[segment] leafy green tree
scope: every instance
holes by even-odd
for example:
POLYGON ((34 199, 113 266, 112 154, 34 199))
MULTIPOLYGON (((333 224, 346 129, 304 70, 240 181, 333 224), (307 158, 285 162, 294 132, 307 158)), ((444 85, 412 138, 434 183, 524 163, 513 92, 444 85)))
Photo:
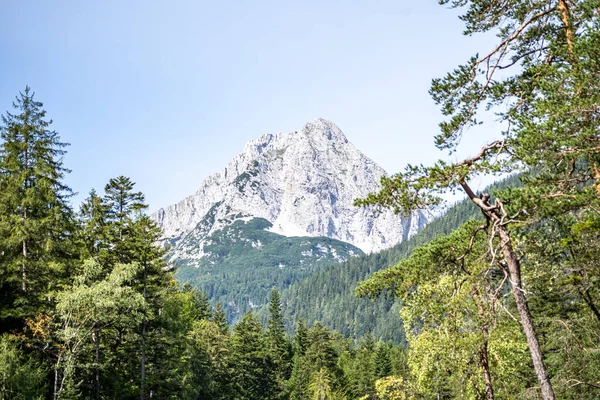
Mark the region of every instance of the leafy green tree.
POLYGON ((527 362, 523 358, 525 342, 518 332, 513 320, 500 312, 513 308, 503 296, 508 275, 503 265, 491 263, 487 236, 481 233, 483 228, 475 220, 449 235, 437 238, 429 244, 416 249, 412 256, 390 269, 377 273, 358 288, 359 294, 375 295, 386 289, 393 290, 403 304, 401 314, 409 344, 409 368, 416 387, 422 395, 433 398, 439 394, 457 398, 484 398, 491 400, 499 393, 502 397, 514 396, 526 389, 513 384, 530 382, 530 377, 519 367, 527 362), (494 380, 503 383, 500 390, 493 385, 494 380))
POLYGON ((402 377, 396 377, 390 376, 377 380, 375 384, 376 390, 376 400, 407 400, 413 397, 410 394, 410 390, 407 386, 402 377))
POLYGON ((47 120, 43 104, 34 100, 34 95, 28 86, 16 99, 13 106, 17 113, 7 113, 2 117, 0 155, 0 277, 3 302, 0 312, 3 330, 15 325, 15 319, 33 316, 48 299, 49 292, 58 288, 65 274, 66 261, 72 258, 73 248, 70 243, 73 231, 73 216, 68 203, 71 191, 63 182, 65 174, 69 172, 63 165, 66 143, 61 142, 58 133, 49 129, 51 121, 47 120))
MULTIPOLYGON (((70 398, 82 395, 81 390, 85 380, 80 371, 91 367, 85 360, 90 358, 86 353, 96 352, 97 347, 90 346, 96 326, 103 332, 102 339, 106 342, 118 342, 117 334, 122 336, 124 332, 131 331, 141 321, 145 307, 143 296, 132 288, 131 283, 138 272, 140 266, 133 264, 117 264, 105 279, 98 279, 102 272, 102 268, 94 259, 85 262, 82 274, 76 277, 73 286, 57 294, 57 303, 56 308, 58 327, 55 333, 55 348, 54 367, 55 373, 53 398, 70 398)), ((119 354, 110 354, 110 346, 101 346, 107 348, 104 360, 99 366, 91 363, 97 371, 103 371, 108 376, 115 373, 110 361, 119 354)), ((113 388, 121 396, 128 391, 124 388, 113 388)), ((99 379, 97 372, 94 379, 99 379)), ((100 336, 93 339, 100 340, 100 336)), ((93 386, 99 390, 99 386, 93 386)))

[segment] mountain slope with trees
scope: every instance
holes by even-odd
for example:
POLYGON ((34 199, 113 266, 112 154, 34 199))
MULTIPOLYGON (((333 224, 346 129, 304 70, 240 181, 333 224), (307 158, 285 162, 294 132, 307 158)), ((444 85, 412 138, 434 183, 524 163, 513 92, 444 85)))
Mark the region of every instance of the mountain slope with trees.
MULTIPOLYGON (((414 249, 429 242, 435 238, 450 233, 469 220, 479 218, 482 213, 466 198, 455 204, 411 238, 387 250, 372 254, 351 258, 344 262, 329 265, 320 269, 312 275, 282 291, 282 300, 284 307, 284 314, 289 322, 301 318, 312 324, 318 321, 329 328, 337 331, 348 337, 359 338, 368 333, 372 333, 376 339, 391 340, 398 344, 405 340, 401 321, 397 318, 400 310, 400 304, 385 296, 374 301, 356 297, 354 293, 358 283, 370 277, 373 273, 391 266, 408 257, 414 249)), ((484 190, 493 192, 521 185, 518 176, 513 176, 492 185, 484 190)), ((287 329, 293 331, 294 325, 288 324, 287 329)), ((264 319, 265 311, 261 310, 264 319)))

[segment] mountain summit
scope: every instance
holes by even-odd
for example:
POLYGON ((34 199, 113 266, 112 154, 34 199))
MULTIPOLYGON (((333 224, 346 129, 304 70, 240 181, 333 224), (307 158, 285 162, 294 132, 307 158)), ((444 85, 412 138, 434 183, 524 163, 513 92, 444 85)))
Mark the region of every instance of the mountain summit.
POLYGON ((267 134, 246 144, 242 153, 235 157, 226 168, 204 180, 196 193, 176 204, 159 210, 152 216, 163 229, 166 242, 172 246, 171 259, 201 260, 205 255, 206 239, 215 232, 223 229, 238 220, 264 219, 270 222, 269 231, 284 236, 326 237, 349 243, 368 253, 391 247, 415 233, 427 222, 422 213, 416 213, 406 219, 387 211, 375 218, 370 210, 353 206, 353 201, 379 189, 379 181, 385 171, 351 144, 341 130, 333 122, 320 118, 306 124, 299 132, 267 134))

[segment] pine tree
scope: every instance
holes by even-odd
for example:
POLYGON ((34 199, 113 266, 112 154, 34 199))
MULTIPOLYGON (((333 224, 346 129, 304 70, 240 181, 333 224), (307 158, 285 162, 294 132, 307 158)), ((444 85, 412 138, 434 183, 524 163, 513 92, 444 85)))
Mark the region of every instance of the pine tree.
POLYGON ((305 322, 302 318, 297 321, 296 333, 294 337, 294 356, 304 356, 308 347, 308 330, 305 322))
POLYGON ((597 115, 600 96, 599 74, 600 8, 597 0, 530 2, 515 0, 492 2, 485 0, 441 0, 440 3, 463 9, 461 20, 465 22, 465 35, 483 32, 495 32, 499 43, 482 52, 483 56, 475 55, 442 78, 433 80, 430 93, 446 117, 435 140, 436 147, 453 153, 458 149, 468 129, 481 124, 483 110, 495 112, 496 120, 504 124, 498 131, 498 139, 485 146, 474 156, 459 162, 438 161, 432 166, 407 166, 405 172, 382 180, 384 190, 357 203, 390 207, 399 212, 406 212, 439 204, 443 193, 449 190, 461 189, 481 211, 491 227, 491 235, 500 239, 496 249, 508 271, 513 295, 543 398, 553 400, 555 396, 527 297, 520 254, 516 246, 513 222, 533 224, 549 214, 586 206, 593 192, 596 201, 600 196, 600 158, 597 115), (524 166, 530 172, 521 194, 508 191, 493 198, 488 194, 477 195, 468 183, 477 174, 494 174, 522 171, 524 166))
MULTIPOLYGON (((2 117, 0 157, 0 277, 3 302, 0 312, 0 319, 32 316, 47 298, 48 289, 57 287, 65 267, 65 261, 72 257, 69 243, 73 230, 73 217, 68 201, 72 191, 63 182, 65 175, 69 172, 63 165, 66 143, 61 142, 58 133, 48 128, 53 121, 47 119, 43 104, 34 100, 34 94, 28 86, 16 99, 12 107, 19 112, 14 114, 8 113, 2 117)), ((9 328, 11 324, 5 320, 2 324, 2 330, 9 328)))
POLYGON ((0 399, 24 400, 33 399, 39 399, 43 398, 45 390, 45 372, 41 366, 34 360, 32 356, 27 356, 21 349, 17 340, 6 333, 0 336, 0 399))

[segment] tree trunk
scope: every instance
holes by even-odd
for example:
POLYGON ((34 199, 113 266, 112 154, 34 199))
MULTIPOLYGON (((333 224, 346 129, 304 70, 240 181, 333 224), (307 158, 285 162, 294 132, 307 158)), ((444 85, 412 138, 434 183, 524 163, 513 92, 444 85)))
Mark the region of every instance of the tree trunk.
POLYGON ((486 316, 486 312, 480 300, 479 291, 474 288, 473 293, 474 298, 476 301, 479 315, 483 323, 481 330, 484 339, 480 349, 479 358, 479 364, 482 369, 482 373, 485 387, 485 394, 486 400, 494 400, 494 394, 490 370, 489 366, 488 351, 489 325, 485 320, 486 316))
POLYGON ((141 367, 141 393, 140 398, 141 400, 145 400, 145 341, 146 327, 146 323, 145 318, 142 325, 142 344, 141 367))
POLYGON ((57 400, 58 398, 58 380, 59 368, 62 357, 62 354, 59 354, 57 360, 55 367, 54 375, 53 396, 53 400, 57 400))
MULTIPOLYGON (((26 240, 26 236, 22 241, 22 252, 23 256, 22 269, 22 288, 23 292, 28 292, 27 275, 27 256, 28 252, 26 240)), ((24 190, 25 196, 27 196, 27 190, 29 187, 28 177, 29 161, 29 153, 26 147, 24 157, 24 168, 26 172, 24 184, 24 190)), ((27 207, 24 205, 22 219, 23 225, 23 229, 26 233, 26 225, 28 217, 27 207)))
POLYGON ((466 182, 460 181, 461 185, 470 199, 483 211, 484 215, 492 221, 495 231, 499 234, 501 245, 501 250, 508 268, 510 280, 512 287, 512 292, 515 299, 521 322, 522 327, 526 337, 535 371, 539 382, 544 400, 555 400, 555 395, 543 361, 543 357, 537 336, 534 328, 533 319, 530 312, 525 294, 522 287, 520 262, 512 246, 511 236, 502 221, 502 214, 497 205, 492 207, 488 202, 483 200, 477 196, 475 194, 466 182))
MULTIPOLYGON (((142 341, 141 362, 141 397, 140 395, 141 400, 145 400, 145 351, 146 321, 145 314, 142 323, 142 330, 141 337, 142 341)), ((143 294, 144 302, 146 301, 147 281, 147 265, 144 259, 144 265, 143 288, 143 294)))
POLYGON ((580 294, 586 303, 590 308, 599 321, 600 321, 600 311, 596 306, 593 301, 593 300, 589 294, 589 289, 584 292, 580 292, 580 294))
POLYGON ((533 321, 524 292, 522 287, 520 262, 512 246, 510 236, 507 230, 503 225, 495 227, 498 233, 502 244, 501 250, 509 270, 509 272, 513 295, 515 299, 521 322, 527 341, 536 374, 541 387, 542 395, 545 400, 555 400, 554 392, 543 361, 543 357, 534 326, 533 321))
POLYGON ((571 57, 573 57, 574 36, 574 32, 573 27, 571 21, 570 11, 566 0, 559 0, 558 4, 558 8, 560 12, 561 16, 561 20, 565 28, 565 35, 567 43, 568 50, 571 57))
MULTIPOLYGON (((484 380, 485 388, 485 395, 487 400, 494 400, 494 396, 491 376, 489 367, 488 352, 488 340, 486 335, 480 351, 480 359, 479 361, 482 368, 482 372, 484 380)), ((487 330, 487 326, 485 329, 487 330)), ((484 333, 487 334, 487 332, 484 333)))
POLYGON ((94 327, 95 331, 94 330, 95 348, 95 398, 98 400, 100 399, 100 368, 99 364, 100 352, 100 334, 99 329, 96 322, 94 327))
POLYGON ((23 292, 27 292, 28 290, 27 277, 27 263, 26 265, 28 250, 27 252, 27 247, 26 240, 22 240, 22 252, 23 256, 22 269, 22 288, 23 292))

